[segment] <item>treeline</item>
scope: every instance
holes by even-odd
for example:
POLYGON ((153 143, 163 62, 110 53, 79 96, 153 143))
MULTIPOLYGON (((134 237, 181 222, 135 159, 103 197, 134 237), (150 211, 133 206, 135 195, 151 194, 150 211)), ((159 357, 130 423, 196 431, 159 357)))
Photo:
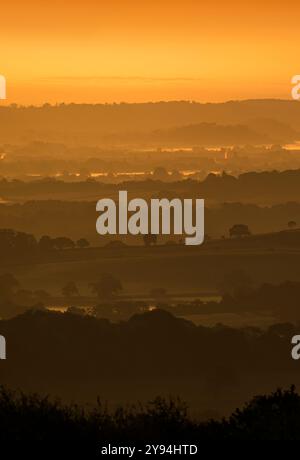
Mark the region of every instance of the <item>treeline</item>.
MULTIPOLYGON (((69 452, 78 447, 76 442, 84 440, 97 444, 85 448, 95 454, 96 445, 98 451, 112 443, 112 447, 127 446, 145 447, 145 444, 161 444, 173 443, 177 445, 194 443, 200 450, 202 441, 243 440, 300 440, 300 397, 293 386, 287 391, 278 390, 270 394, 255 397, 241 409, 237 409, 229 418, 221 420, 212 420, 201 422, 191 418, 186 404, 178 399, 165 399, 159 396, 147 404, 135 406, 121 407, 111 412, 99 401, 94 410, 89 411, 77 405, 67 406, 38 395, 11 391, 3 387, 0 388, 0 441, 11 441, 72 441, 72 445, 67 447, 69 452)), ((171 455, 174 446, 165 445, 171 455)))
POLYGON ((287 281, 278 285, 264 284, 256 288, 250 287, 246 280, 238 286, 238 279, 236 286, 233 279, 234 289, 230 292, 227 284, 228 293, 224 295, 220 304, 216 306, 216 310, 220 311, 235 312, 260 312, 270 313, 281 320, 297 322, 300 321, 300 282, 287 281))
POLYGON ((55 198, 65 193, 70 195, 81 194, 82 198, 95 197, 100 197, 104 194, 116 193, 120 190, 128 190, 129 193, 138 194, 139 197, 145 193, 165 193, 177 194, 188 193, 193 197, 196 193, 198 197, 222 202, 227 201, 235 201, 279 203, 286 201, 296 201, 300 193, 300 170, 252 172, 243 173, 237 177, 227 174, 218 175, 210 173, 203 181, 188 179, 170 183, 156 180, 130 181, 119 184, 109 184, 90 178, 85 181, 67 182, 53 178, 41 179, 29 182, 18 180, 9 181, 4 178, 0 183, 0 196, 10 200, 21 196, 23 200, 30 196, 43 197, 50 194, 55 198))
MULTIPOLYGON (((95 224, 97 216, 96 211, 96 196, 94 201, 87 202, 81 201, 31 201, 21 204, 0 204, 0 220, 2 228, 10 228, 31 234, 55 236, 61 234, 75 241, 84 237, 94 246, 105 244, 112 239, 109 235, 102 237, 96 233, 95 224)), ((294 229, 300 226, 300 203, 293 202, 271 206, 258 206, 254 204, 235 203, 220 204, 215 207, 207 207, 205 211, 205 229, 206 235, 212 238, 229 237, 229 230, 236 224, 244 224, 248 226, 252 234, 268 233, 281 231, 289 228, 290 223, 294 225, 294 229)), ((261 236, 253 242, 270 247, 275 247, 283 241, 288 244, 288 239, 295 242, 297 235, 293 235, 276 237, 263 240, 261 236)), ((137 240, 143 245, 142 238, 129 236, 123 238, 123 241, 137 244, 137 240)), ((160 192, 159 196, 171 197, 176 196, 175 192, 170 193, 160 192)), ((136 190, 135 196, 143 198, 144 190, 136 190)), ((184 198, 191 195, 184 193, 178 193, 178 197, 184 198)), ((100 192, 97 198, 105 197, 105 192, 100 192)), ((107 197, 112 197, 112 193, 107 193, 107 197)), ((159 194, 153 194, 156 198, 159 194)), ((134 196, 132 192, 130 196, 134 196)))
POLYGON ((219 291, 221 296, 219 301, 211 301, 196 299, 192 301, 178 302, 174 302, 171 297, 167 297, 167 292, 163 289, 157 289, 158 293, 152 292, 153 298, 149 301, 127 301, 108 298, 104 301, 103 295, 98 295, 100 302, 93 308, 93 312, 98 318, 119 319, 128 319, 134 314, 143 312, 149 309, 149 304, 153 303, 160 309, 168 312, 174 315, 187 317, 195 315, 226 314, 230 313, 235 314, 239 314, 254 313, 258 315, 269 315, 278 320, 289 321, 296 323, 300 322, 300 282, 285 282, 278 285, 264 284, 258 287, 253 287, 251 278, 245 273, 241 271, 237 271, 228 274, 219 286, 219 291))
MULTIPOLYGON (((12 318, 25 311, 31 308, 42 310, 47 306, 55 301, 49 292, 38 288, 34 290, 27 289, 26 286, 22 286, 20 282, 11 273, 5 273, 0 275, 0 317, 3 319, 12 318)), ((98 301, 110 303, 108 302, 120 293, 123 289, 121 281, 110 274, 102 273, 95 281, 88 283, 89 292, 93 295, 95 305, 98 301)), ((61 285, 61 296, 67 301, 71 303, 82 299, 78 286, 72 281, 68 281, 61 285)), ((135 305, 135 301, 130 309, 125 307, 126 303, 124 303, 124 313, 126 317, 138 311, 135 305)), ((86 309, 79 309, 70 307, 72 311, 82 315, 86 313, 86 309)), ((95 307, 89 309, 90 314, 96 315, 98 311, 95 307)), ((113 317, 113 306, 110 313, 113 317)), ((86 302, 86 296, 82 300, 86 302)), ((145 305, 144 310, 147 309, 147 305, 145 305)))
POLYGON ((249 313, 264 314, 272 316, 280 320, 296 323, 300 322, 300 283, 288 281, 278 285, 264 284, 258 287, 252 287, 250 278, 242 272, 238 271, 228 275, 224 281, 220 283, 219 290, 223 292, 220 302, 196 300, 192 302, 188 302, 169 305, 161 300, 158 304, 159 307, 176 315, 181 316, 205 314, 222 314, 227 313, 242 314, 249 313))
POLYGON ((256 385, 261 381, 271 383, 275 371, 285 385, 289 383, 291 376, 298 375, 299 363, 291 359, 291 338, 299 333, 297 325, 286 323, 274 325, 265 330, 251 327, 236 329, 220 325, 211 328, 196 325, 162 310, 156 310, 142 314, 135 315, 127 321, 113 323, 107 320, 73 314, 42 311, 31 311, 12 319, 0 322, 0 330, 9 345, 9 358, 3 365, 3 382, 11 382, 19 386, 25 383, 35 389, 41 388, 44 382, 48 382, 47 391, 60 387, 60 382, 72 382, 73 391, 80 391, 82 381, 92 384, 98 391, 109 382, 123 381, 122 386, 117 386, 116 391, 120 399, 129 394, 126 382, 150 379, 154 382, 171 381, 175 384, 181 378, 199 385, 207 397, 214 397, 227 390, 233 393, 247 387, 248 377, 257 377, 256 385), (28 375, 32 376, 29 383, 27 379, 28 375))
POLYGON ((190 124, 199 123, 244 124, 250 120, 257 119, 272 119, 276 113, 276 121, 290 125, 296 129, 300 127, 298 120, 300 119, 300 108, 296 101, 272 100, 250 100, 248 101, 233 101, 225 103, 206 104, 184 101, 130 104, 62 104, 54 106, 46 104, 42 107, 19 107, 15 105, 0 108, 0 135, 4 142, 20 140, 25 137, 31 139, 52 139, 59 142, 63 140, 78 141, 87 140, 91 143, 99 139, 99 137, 109 133, 147 131, 170 128, 190 124))
POLYGON ((46 235, 45 235, 38 239, 33 235, 28 233, 15 231, 11 229, 0 229, 0 250, 2 255, 32 256, 34 253, 45 252, 78 248, 87 248, 90 244, 86 239, 82 238, 76 241, 74 241, 67 237, 62 237, 52 238, 46 235))
MULTIPOLYGON (((100 319, 104 318, 115 321, 127 320, 136 314, 143 313, 155 308, 162 310, 179 317, 184 317, 196 315, 237 314, 244 314, 249 313, 269 316, 281 321, 290 321, 294 324, 300 323, 300 283, 291 281, 282 283, 278 285, 264 284, 258 287, 253 287, 251 278, 241 271, 229 273, 219 285, 220 301, 211 301, 196 299, 192 301, 175 302, 165 289, 161 288, 151 290, 148 300, 127 300, 118 297, 123 291, 123 284, 119 279, 108 273, 101 273, 96 280, 87 284, 88 291, 82 296, 76 283, 72 281, 64 282, 60 287, 60 297, 70 304, 71 311, 83 316, 88 313, 100 319), (78 308, 74 306, 89 301, 89 309, 78 308)), ((23 286, 19 282, 13 275, 7 273, 0 275, 0 317, 5 318, 12 318, 18 314, 32 308, 44 309, 44 306, 50 305, 57 301, 57 297, 42 289, 30 290, 23 286)))

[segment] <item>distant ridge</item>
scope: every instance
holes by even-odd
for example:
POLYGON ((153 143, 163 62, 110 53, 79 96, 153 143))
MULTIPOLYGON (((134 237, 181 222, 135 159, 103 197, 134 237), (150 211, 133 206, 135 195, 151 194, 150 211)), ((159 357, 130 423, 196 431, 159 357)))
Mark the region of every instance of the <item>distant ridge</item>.
POLYGON ((203 123, 214 123, 222 125, 246 125, 254 119, 270 119, 277 123, 283 124, 293 130, 300 131, 300 103, 292 100, 268 99, 262 100, 229 101, 224 103, 202 103, 183 101, 173 101, 167 102, 123 104, 98 104, 94 105, 84 104, 62 104, 54 106, 47 104, 40 107, 33 107, 4 106, 0 107, 0 142, 13 142, 25 140, 51 140, 66 142, 75 138, 81 142, 97 143, 103 141, 102 137, 106 135, 151 132, 157 130, 162 130, 203 123))

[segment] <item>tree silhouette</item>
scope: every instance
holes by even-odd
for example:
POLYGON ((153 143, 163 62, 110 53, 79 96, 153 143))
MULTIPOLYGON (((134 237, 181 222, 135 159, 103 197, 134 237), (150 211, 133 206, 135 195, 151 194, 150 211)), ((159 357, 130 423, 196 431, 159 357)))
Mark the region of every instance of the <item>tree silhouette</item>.
POLYGON ((146 247, 157 244, 157 235, 151 234, 147 234, 143 236, 143 240, 146 247))
POLYGON ((289 221, 288 223, 288 227, 289 229, 293 229, 297 227, 297 223, 294 221, 289 221))
POLYGON ((82 249, 85 248, 89 247, 90 245, 90 243, 84 238, 79 239, 76 243, 77 247, 82 249))
POLYGON ((58 237, 53 240, 54 247, 59 250, 71 249, 75 247, 75 243, 69 238, 65 237, 58 237))
POLYGON ((38 246, 42 251, 50 251, 54 249, 54 243, 52 239, 49 236, 45 235, 44 236, 43 235, 39 241, 38 246))
POLYGON ((15 294, 16 290, 19 286, 19 283, 17 279, 11 274, 7 273, 0 276, 0 300, 10 300, 13 296, 15 294))
POLYGON ((163 181, 161 182, 166 181, 170 179, 170 177, 167 170, 163 167, 156 167, 154 171, 153 172, 153 176, 154 180, 163 181))
POLYGON ((90 283, 90 287, 91 291, 95 294, 101 299, 108 299, 118 294, 123 289, 121 281, 113 276, 114 275, 104 273, 100 277, 99 281, 98 281, 94 283, 90 283))
POLYGON ((229 233, 231 238, 235 237, 238 238, 239 238, 252 235, 247 225, 241 224, 235 224, 234 226, 230 228, 229 233))
POLYGON ((14 246, 16 250, 19 254, 22 253, 32 253, 32 252, 37 246, 37 242, 34 236, 33 235, 22 232, 17 232, 14 239, 14 246))
POLYGON ((0 232, 0 249, 2 254, 14 252, 19 255, 23 255, 32 254, 37 247, 37 242, 34 236, 30 234, 23 232, 17 232, 11 229, 2 229, 0 232))

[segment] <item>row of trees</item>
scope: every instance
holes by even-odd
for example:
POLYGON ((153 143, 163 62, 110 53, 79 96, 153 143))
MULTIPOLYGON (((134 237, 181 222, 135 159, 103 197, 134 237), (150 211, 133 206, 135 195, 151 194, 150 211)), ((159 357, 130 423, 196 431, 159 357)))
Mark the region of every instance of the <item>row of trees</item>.
POLYGON ((38 250, 44 251, 59 250, 78 248, 86 248, 90 246, 89 242, 84 238, 79 239, 78 241, 74 241, 70 238, 64 237, 51 238, 50 236, 42 236, 38 241, 34 235, 23 232, 18 232, 11 229, 0 229, 0 250, 2 254, 14 252, 18 254, 32 254, 33 251, 38 250))
MULTIPOLYGON (((250 231, 248 226, 244 224, 234 224, 229 230, 229 234, 231 238, 245 237, 251 235, 251 231, 250 231)), ((297 222, 293 220, 292 220, 288 222, 287 226, 289 230, 294 230, 298 228, 297 222)))
MULTIPOLYGON (((0 229, 0 250, 2 254, 7 254, 14 252, 19 255, 30 254, 37 250, 44 252, 56 250, 64 250, 78 248, 82 249, 90 247, 89 241, 85 238, 81 238, 75 241, 67 237, 59 237, 53 238, 44 234, 38 241, 34 235, 23 232, 15 231, 11 229, 0 229)), ((248 226, 244 224, 234 224, 229 230, 229 234, 231 238, 241 238, 252 235, 248 226)), ((153 234, 148 234, 143 236, 143 242, 146 247, 157 245, 158 241, 158 236, 153 234)), ((108 242, 107 247, 116 248, 124 247, 126 245, 121 241, 116 240, 108 242)), ((297 228, 297 223, 291 220, 288 224, 288 228, 292 230, 297 228)), ((176 244, 175 241, 171 241, 165 244, 176 244)), ((183 244, 185 240, 180 240, 179 243, 183 244)), ((209 239, 208 234, 205 239, 209 239)))
MULTIPOLYGON (((98 280, 94 282, 89 284, 89 291, 100 299, 104 299, 105 300, 110 299, 116 295, 117 295, 123 290, 123 286, 120 280, 112 275, 107 273, 102 273, 98 280)), ((67 298, 75 297, 80 295, 79 289, 74 281, 69 281, 62 289, 62 295, 67 298)))
MULTIPOLYGON (((20 282, 15 277, 15 276, 9 273, 0 274, 0 301, 2 302, 15 300, 25 301, 25 303, 32 301, 44 302, 50 299, 51 295, 46 291, 41 289, 33 291, 22 288, 20 282)), ((113 275, 106 273, 104 273, 99 276, 98 280, 89 284, 89 288, 92 293, 100 299, 109 299, 120 293, 123 289, 121 281, 113 275)), ((61 291, 63 296, 69 298, 75 297, 80 295, 79 289, 74 281, 70 281, 65 284, 61 291)))
POLYGON ((67 237, 62 237, 52 238, 48 236, 42 236, 38 243, 39 248, 46 251, 49 250, 61 250, 78 248, 83 249, 83 248, 87 248, 91 245, 90 244, 85 238, 82 238, 76 241, 76 242, 71 239, 67 237))
MULTIPOLYGON (((51 294, 43 289, 34 290, 30 290, 22 287, 21 284, 15 276, 9 273, 0 275, 0 303, 11 301, 25 305, 33 305, 36 303, 47 303, 51 301, 51 294)), ((88 285, 90 293, 100 300, 112 300, 123 291, 123 284, 118 278, 111 274, 107 273, 102 273, 97 280, 88 285)), ((75 298, 81 296, 80 290, 77 284, 73 281, 69 281, 61 288, 61 295, 67 299, 75 298)), ((167 294, 166 290, 162 288, 154 288, 148 294, 155 299, 160 300, 165 298, 167 294)))

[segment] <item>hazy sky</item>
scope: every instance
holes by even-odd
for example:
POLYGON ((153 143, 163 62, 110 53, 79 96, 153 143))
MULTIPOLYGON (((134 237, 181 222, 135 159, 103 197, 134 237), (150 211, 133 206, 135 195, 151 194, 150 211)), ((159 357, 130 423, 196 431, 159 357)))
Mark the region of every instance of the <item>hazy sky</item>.
POLYGON ((217 0, 204 2, 200 0, 83 0, 62 1, 28 0, 11 0, 1 4, 0 49, 0 73, 6 76, 8 84, 8 102, 30 103, 57 102, 101 102, 124 101, 133 102, 155 100, 186 99, 204 101, 217 101, 235 99, 273 97, 290 98, 292 75, 300 74, 299 45, 299 19, 300 5, 293 0, 281 1, 255 0, 250 2, 217 0))

